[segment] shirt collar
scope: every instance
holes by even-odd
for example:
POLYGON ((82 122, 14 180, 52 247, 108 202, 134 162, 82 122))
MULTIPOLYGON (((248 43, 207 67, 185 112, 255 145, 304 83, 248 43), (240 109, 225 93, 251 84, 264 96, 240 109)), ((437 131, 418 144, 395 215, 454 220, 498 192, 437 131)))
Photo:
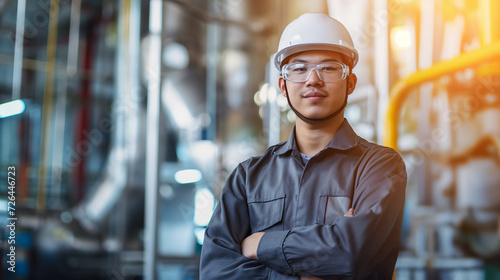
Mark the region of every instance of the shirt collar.
MULTIPOLYGON (((342 124, 333 138, 325 148, 326 149, 328 148, 342 150, 346 150, 356 146, 358 143, 358 137, 346 119, 345 118, 342 124)), ((296 129, 294 125, 291 132, 288 140, 280 147, 276 151, 277 154, 280 155, 285 153, 291 150, 298 150, 295 139, 295 131, 296 129)))

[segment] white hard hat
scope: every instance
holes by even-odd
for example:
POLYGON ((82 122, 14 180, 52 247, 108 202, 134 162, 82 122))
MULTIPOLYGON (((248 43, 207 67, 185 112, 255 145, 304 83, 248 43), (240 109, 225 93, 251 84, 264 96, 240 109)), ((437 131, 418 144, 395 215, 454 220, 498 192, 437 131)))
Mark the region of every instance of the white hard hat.
POLYGON ((346 28, 338 21, 325 14, 319 13, 306 13, 293 21, 286 27, 282 34, 277 52, 274 56, 274 63, 276 68, 280 71, 282 62, 290 55, 304 51, 313 50, 325 50, 337 52, 343 54, 352 61, 352 67, 356 66, 358 59, 358 53, 354 46, 350 35, 346 28))

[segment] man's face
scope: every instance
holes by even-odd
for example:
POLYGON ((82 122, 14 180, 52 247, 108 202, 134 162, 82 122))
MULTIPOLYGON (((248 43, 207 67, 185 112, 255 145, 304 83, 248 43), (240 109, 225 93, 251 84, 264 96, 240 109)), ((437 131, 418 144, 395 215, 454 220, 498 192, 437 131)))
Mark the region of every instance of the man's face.
MULTIPOLYGON (((348 78, 334 82, 328 82, 326 83, 319 78, 316 71, 313 70, 308 79, 304 82, 296 82, 286 81, 286 87, 291 103, 295 108, 299 112, 307 118, 318 119, 326 117, 338 110, 343 104, 347 94, 351 94, 355 87, 357 79, 355 75, 351 73, 348 78)), ((305 63, 313 63, 318 64, 326 62, 342 62, 342 55, 338 53, 329 51, 306 51, 290 56, 285 63, 292 63, 296 62, 305 63)), ((281 92, 286 98, 285 83, 285 79, 281 76, 279 82, 281 92)))

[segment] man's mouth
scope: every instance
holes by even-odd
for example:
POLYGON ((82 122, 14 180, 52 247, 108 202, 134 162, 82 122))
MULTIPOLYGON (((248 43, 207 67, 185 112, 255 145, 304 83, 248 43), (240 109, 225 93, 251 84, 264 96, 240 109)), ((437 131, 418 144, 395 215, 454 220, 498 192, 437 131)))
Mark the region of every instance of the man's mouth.
POLYGON ((305 95, 304 98, 316 99, 320 99, 326 97, 326 95, 320 92, 314 91, 312 92, 310 92, 305 95))

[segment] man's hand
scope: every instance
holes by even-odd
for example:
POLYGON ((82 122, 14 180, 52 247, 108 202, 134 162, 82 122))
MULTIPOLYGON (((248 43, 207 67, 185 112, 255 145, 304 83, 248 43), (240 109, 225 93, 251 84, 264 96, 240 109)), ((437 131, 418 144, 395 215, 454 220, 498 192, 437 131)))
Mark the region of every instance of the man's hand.
POLYGON ((344 215, 346 217, 354 217, 354 208, 350 208, 344 215))
MULTIPOLYGON (((251 259, 258 260, 257 253, 257 249, 260 241, 265 232, 257 232, 247 237, 242 241, 241 246, 242 255, 246 257, 251 259)), ((354 208, 350 208, 344 215, 346 217, 354 217, 354 208)), ((313 276, 301 276, 301 280, 307 280, 322 279, 313 276)))
POLYGON ((257 250, 260 240, 261 239, 265 232, 257 232, 247 237, 242 241, 241 246, 242 255, 246 257, 251 259, 258 260, 257 254, 257 250))

